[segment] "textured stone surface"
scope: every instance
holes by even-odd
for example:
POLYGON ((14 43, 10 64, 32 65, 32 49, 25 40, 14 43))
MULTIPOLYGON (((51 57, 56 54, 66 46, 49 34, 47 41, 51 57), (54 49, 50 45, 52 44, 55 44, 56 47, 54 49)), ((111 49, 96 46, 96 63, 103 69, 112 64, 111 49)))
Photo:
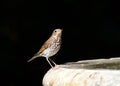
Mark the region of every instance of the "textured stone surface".
POLYGON ((49 70, 45 75, 43 79, 43 85, 46 86, 120 86, 120 58, 112 58, 110 59, 102 59, 90 60, 74 62, 67 63, 63 65, 58 65, 55 67, 49 70))

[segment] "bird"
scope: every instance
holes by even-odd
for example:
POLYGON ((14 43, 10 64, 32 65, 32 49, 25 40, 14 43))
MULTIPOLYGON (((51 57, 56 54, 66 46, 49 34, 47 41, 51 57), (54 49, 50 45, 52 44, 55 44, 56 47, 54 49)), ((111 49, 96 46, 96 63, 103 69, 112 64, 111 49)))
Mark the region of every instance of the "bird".
POLYGON ((63 29, 58 28, 58 29, 53 30, 52 34, 49 38, 42 46, 39 50, 32 58, 27 61, 28 62, 29 62, 39 57, 45 57, 47 61, 50 65, 53 69, 52 63, 51 65, 50 60, 56 67, 57 64, 51 59, 49 58, 55 55, 60 49, 61 45, 61 38, 63 29))

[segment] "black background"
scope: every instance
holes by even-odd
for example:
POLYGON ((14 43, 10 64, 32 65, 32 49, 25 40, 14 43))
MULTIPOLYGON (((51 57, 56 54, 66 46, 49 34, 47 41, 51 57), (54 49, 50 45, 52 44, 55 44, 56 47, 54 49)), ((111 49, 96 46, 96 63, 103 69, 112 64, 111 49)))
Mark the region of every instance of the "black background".
POLYGON ((68 62, 72 62, 82 60, 90 59, 105 58, 116 57, 120 56, 120 15, 119 10, 120 6, 118 0, 80 0, 81 1, 73 0, 65 0, 63 1, 59 0, 55 1, 47 0, 31 0, 33 1, 27 0, 2 0, 0 3, 0 73, 0 86, 42 86, 42 79, 45 73, 49 70, 50 66, 47 62, 45 58, 38 58, 31 62, 27 64, 27 60, 31 58, 39 49, 42 45, 49 37, 55 28, 63 28, 62 42, 62 46, 60 51, 54 56, 51 58, 58 64, 62 64, 68 62))

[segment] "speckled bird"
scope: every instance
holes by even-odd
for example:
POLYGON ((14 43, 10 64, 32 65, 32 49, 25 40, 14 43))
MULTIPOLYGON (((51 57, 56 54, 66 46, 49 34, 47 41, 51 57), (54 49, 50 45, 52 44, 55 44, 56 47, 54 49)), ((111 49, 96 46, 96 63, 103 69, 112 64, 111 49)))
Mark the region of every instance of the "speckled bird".
POLYGON ((45 57, 48 62, 53 69, 52 63, 51 65, 50 61, 55 65, 57 64, 52 60, 49 58, 51 57, 57 53, 60 49, 61 45, 61 39, 62 33, 62 29, 55 29, 50 37, 43 45, 40 49, 32 58, 27 61, 28 62, 32 61, 33 60, 38 57, 45 57))

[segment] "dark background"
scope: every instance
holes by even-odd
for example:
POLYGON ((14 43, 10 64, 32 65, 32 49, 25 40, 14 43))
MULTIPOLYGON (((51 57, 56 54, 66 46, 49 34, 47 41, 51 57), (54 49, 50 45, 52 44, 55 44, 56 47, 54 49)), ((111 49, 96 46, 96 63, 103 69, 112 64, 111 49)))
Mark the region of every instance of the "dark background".
POLYGON ((42 79, 45 73, 49 70, 50 66, 47 62, 45 58, 38 58, 31 62, 32 63, 27 63, 27 60, 31 58, 39 49, 42 45, 49 37, 55 28, 63 28, 62 42, 62 46, 60 51, 54 56, 51 58, 58 64, 62 64, 68 62, 72 62, 82 60, 90 59, 105 58, 116 57, 120 56, 120 15, 119 10, 120 6, 118 1, 106 0, 83 0, 79 1, 75 0, 63 0, 65 1, 57 0, 58 1, 45 0, 39 1, 41 0, 1 0, 0 3, 0 82, 1 86, 42 86, 42 79))

